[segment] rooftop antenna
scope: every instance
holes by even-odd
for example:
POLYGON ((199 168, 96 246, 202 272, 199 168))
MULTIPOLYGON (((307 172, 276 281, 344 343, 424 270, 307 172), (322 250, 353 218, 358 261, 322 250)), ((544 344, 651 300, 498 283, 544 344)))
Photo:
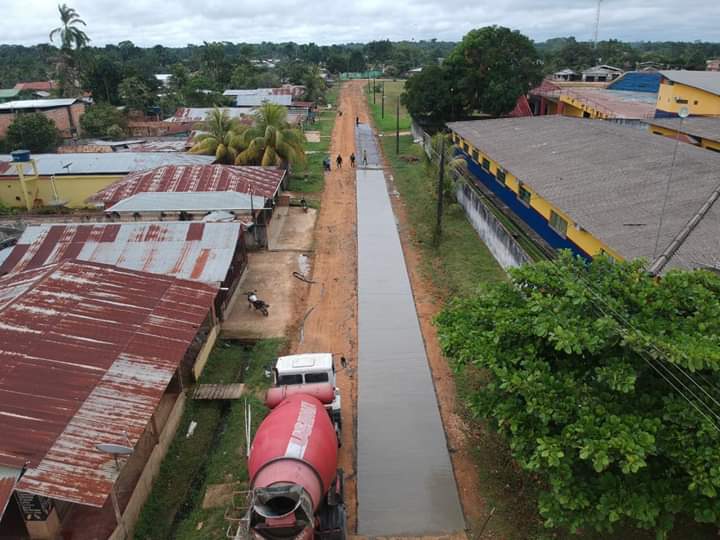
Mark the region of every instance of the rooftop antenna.
POLYGON ((602 0, 598 0, 597 3, 596 16, 594 30, 593 41, 593 45, 594 49, 597 49, 599 30, 600 21, 601 7, 602 0))

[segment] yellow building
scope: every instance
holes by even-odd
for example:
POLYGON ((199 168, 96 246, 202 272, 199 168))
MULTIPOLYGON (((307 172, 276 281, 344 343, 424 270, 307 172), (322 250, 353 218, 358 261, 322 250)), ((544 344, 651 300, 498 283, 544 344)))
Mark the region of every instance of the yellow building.
POLYGON ((665 136, 698 146, 716 152, 720 152, 720 117, 691 117, 683 120, 678 118, 659 118, 648 121, 649 129, 653 134, 665 136))
POLYGON ((720 116, 720 72, 704 71, 661 71, 662 79, 657 99, 656 112, 656 117, 677 117, 681 109, 686 108, 691 116, 720 116))
POLYGON ((717 198, 717 172, 720 168, 720 155, 685 145, 677 155, 675 166, 678 171, 692 171, 692 174, 676 175, 666 200, 666 188, 675 142, 654 136, 648 132, 608 122, 592 122, 557 115, 449 123, 454 142, 466 159, 475 183, 491 191, 508 208, 508 218, 522 221, 553 249, 568 249, 587 259, 604 253, 618 260, 644 258, 653 272, 658 273, 669 268, 690 268, 716 265, 714 253, 706 247, 717 242, 714 230, 706 224, 705 216, 717 198))
POLYGON ((24 208, 28 210, 50 206, 63 206, 71 208, 81 208, 88 207, 86 199, 112 183, 121 179, 128 173, 169 165, 196 165, 211 164, 214 160, 214 156, 201 156, 175 152, 113 152, 115 153, 40 154, 33 156, 29 162, 13 162, 10 156, 0 156, 0 202, 9 207, 24 208))

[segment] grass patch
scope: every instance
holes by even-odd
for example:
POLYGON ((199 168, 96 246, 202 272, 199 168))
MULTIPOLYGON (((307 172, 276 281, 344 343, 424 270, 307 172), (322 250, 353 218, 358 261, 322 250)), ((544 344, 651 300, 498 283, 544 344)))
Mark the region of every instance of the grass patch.
MULTIPOLYGON (((138 522, 134 537, 140 540, 183 539, 192 540, 224 538, 226 527, 224 516, 225 508, 201 509, 202 501, 208 484, 247 481, 244 433, 244 404, 242 399, 228 403, 195 401, 189 399, 177 433, 161 466, 160 472, 138 522), (186 438, 188 427, 193 420, 198 424, 192 437, 186 438), (203 522, 202 528, 197 529, 199 522, 203 522)), ((253 433, 265 415, 266 410, 258 396, 270 383, 264 376, 264 367, 272 363, 284 345, 283 340, 265 340, 250 348, 226 341, 218 341, 199 382, 209 384, 231 383, 242 380, 248 387, 248 398, 253 406, 253 433)))
MULTIPOLYGON (((366 93, 370 110, 376 126, 380 131, 395 131, 397 122, 397 103, 404 88, 404 81, 377 81, 376 85, 382 87, 383 83, 385 87, 385 101, 384 118, 382 112, 382 93, 376 90, 375 97, 375 104, 373 100, 372 83, 366 86, 366 93)), ((410 129, 411 122, 411 118, 404 106, 400 103, 400 131, 406 131, 410 129)))
POLYGON ((324 173, 322 162, 329 151, 336 115, 335 105, 339 94, 339 85, 328 90, 327 97, 328 104, 334 105, 331 110, 321 109, 318 114, 316 123, 306 126, 307 131, 320 131, 320 142, 307 142, 304 149, 308 152, 305 166, 295 169, 289 179, 288 190, 291 191, 305 193, 314 193, 321 192, 324 187, 324 173))
POLYGON ((395 155, 395 137, 382 137, 381 141, 385 154, 392 167, 396 186, 405 204, 409 222, 415 233, 415 241, 423 256, 423 269, 439 289, 445 290, 451 295, 465 295, 473 293, 481 282, 494 282, 506 279, 506 275, 468 221, 461 206, 456 203, 446 205, 443 217, 443 236, 438 248, 432 243, 436 218, 436 182, 426 170, 425 157, 420 146, 412 143, 412 136, 400 136, 400 155, 395 155), (409 162, 399 158, 403 156, 413 156, 419 158, 419 162, 409 162))

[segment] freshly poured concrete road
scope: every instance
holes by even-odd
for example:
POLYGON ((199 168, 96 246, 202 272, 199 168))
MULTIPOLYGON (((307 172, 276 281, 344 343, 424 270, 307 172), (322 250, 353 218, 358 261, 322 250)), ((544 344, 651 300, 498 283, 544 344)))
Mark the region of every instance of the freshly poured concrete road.
POLYGON ((463 530, 464 522, 438 407, 395 220, 380 163, 380 156, 369 128, 362 125, 356 130, 358 164, 362 166, 362 149, 367 148, 368 168, 357 170, 359 337, 357 459, 358 533, 365 536, 409 536, 438 535, 463 530))

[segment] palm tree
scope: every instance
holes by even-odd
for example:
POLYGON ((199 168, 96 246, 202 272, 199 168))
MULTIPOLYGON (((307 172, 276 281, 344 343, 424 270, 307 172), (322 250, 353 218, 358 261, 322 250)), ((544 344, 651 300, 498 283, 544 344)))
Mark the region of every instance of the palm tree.
POLYGON ((279 166, 286 168, 292 164, 301 164, 305 163, 304 136, 301 131, 290 127, 287 121, 287 109, 281 105, 269 103, 265 103, 255 112, 255 125, 244 132, 243 140, 245 149, 238 154, 235 160, 235 165, 246 165, 279 166))
MULTIPOLYGON (((442 133, 438 133, 433 136, 430 144, 431 148, 430 152, 432 157, 427 160, 428 173, 431 178, 437 178, 439 173, 440 157, 444 152, 444 168, 443 179, 444 177, 443 193, 444 199, 449 202, 454 200, 457 183, 460 178, 467 175, 468 169, 467 162, 459 155, 455 154, 452 142, 446 134, 442 133)), ((432 189, 435 190, 435 183, 432 183, 432 189)))
POLYGON ((70 50, 74 48, 78 49, 88 44, 90 40, 86 33, 77 26, 79 24, 86 26, 85 21, 81 19, 76 10, 67 6, 66 4, 58 5, 62 26, 55 28, 49 33, 49 38, 52 43, 56 35, 60 37, 61 49, 65 49, 70 50))
POLYGON ((226 110, 215 107, 208 115, 199 128, 203 131, 193 139, 194 144, 189 152, 194 154, 215 155, 217 163, 234 164, 239 152, 245 149, 243 134, 248 128, 240 124, 237 119, 230 118, 226 110))
POLYGON ((84 31, 80 29, 78 25, 86 26, 85 21, 81 19, 75 9, 63 4, 58 6, 62 25, 52 30, 48 36, 51 42, 58 36, 60 43, 60 52, 57 65, 61 96, 69 96, 78 91, 77 84, 76 56, 77 51, 89 43, 90 39, 84 31))

